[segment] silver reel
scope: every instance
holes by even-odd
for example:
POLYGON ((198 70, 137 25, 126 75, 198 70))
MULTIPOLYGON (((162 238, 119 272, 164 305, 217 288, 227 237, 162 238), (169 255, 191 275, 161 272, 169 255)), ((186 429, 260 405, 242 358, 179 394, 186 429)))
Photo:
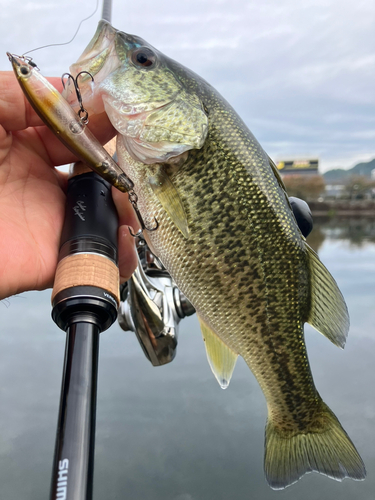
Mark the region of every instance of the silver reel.
POLYGON ((121 301, 118 313, 118 323, 124 331, 134 331, 147 358, 155 366, 160 366, 171 362, 176 354, 178 335, 178 323, 185 317, 195 313, 195 309, 174 283, 171 277, 159 261, 151 252, 143 239, 137 238, 138 267, 131 277, 121 289, 121 301))

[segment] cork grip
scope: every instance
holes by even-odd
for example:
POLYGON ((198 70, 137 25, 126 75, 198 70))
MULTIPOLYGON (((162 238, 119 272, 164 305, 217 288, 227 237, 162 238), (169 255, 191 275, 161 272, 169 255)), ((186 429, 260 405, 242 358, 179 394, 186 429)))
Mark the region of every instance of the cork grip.
POLYGON ((88 254, 80 253, 70 255, 61 260, 57 267, 52 295, 52 303, 59 292, 72 287, 81 286, 93 286, 101 288, 113 295, 119 305, 120 300, 119 293, 119 272, 118 268, 112 261, 105 257, 97 254, 88 254))

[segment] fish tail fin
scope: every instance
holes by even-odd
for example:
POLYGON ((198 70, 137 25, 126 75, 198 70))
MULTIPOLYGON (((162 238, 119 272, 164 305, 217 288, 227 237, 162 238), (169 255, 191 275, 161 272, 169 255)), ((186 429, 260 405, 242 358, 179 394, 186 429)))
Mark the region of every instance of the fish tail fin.
POLYGON ((363 480, 366 475, 364 463, 350 439, 334 414, 323 402, 322 409, 315 418, 315 422, 309 426, 310 431, 302 432, 279 431, 269 416, 267 423, 265 439, 265 458, 264 465, 267 482, 274 489, 283 489, 297 481, 306 473, 316 471, 338 481, 342 480, 347 477, 357 480, 363 480))

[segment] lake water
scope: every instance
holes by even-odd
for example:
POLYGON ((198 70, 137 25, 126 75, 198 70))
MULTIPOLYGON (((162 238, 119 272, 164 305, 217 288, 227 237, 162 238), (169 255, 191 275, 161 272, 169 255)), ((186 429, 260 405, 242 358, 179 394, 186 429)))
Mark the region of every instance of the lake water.
MULTIPOLYGON (((134 334, 122 331, 117 324, 101 335, 99 372, 94 500, 238 500, 247 499, 266 500, 279 498, 285 500, 374 500, 375 493, 375 223, 370 221, 343 221, 316 225, 310 241, 338 283, 346 299, 351 317, 351 329, 345 350, 341 351, 307 325, 305 329, 308 352, 316 385, 323 398, 336 414, 358 449, 367 467, 368 477, 362 483, 349 480, 339 483, 315 473, 306 475, 296 484, 282 491, 272 491, 264 481, 263 468, 264 429, 266 418, 266 404, 257 382, 243 361, 239 358, 229 389, 221 390, 209 368, 196 316, 181 322, 178 353, 172 364, 154 369, 144 356, 134 334)), ((64 351, 65 336, 50 319, 50 291, 27 293, 0 303, 1 322, 0 338, 0 500, 48 500, 64 351)))

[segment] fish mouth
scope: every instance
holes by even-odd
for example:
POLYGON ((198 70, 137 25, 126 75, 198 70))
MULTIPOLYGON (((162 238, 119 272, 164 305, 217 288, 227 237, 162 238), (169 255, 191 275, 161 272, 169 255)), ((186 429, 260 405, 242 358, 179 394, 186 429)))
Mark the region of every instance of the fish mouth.
POLYGON ((117 30, 110 25, 107 21, 101 20, 98 25, 95 35, 77 61, 70 68, 73 75, 83 70, 88 71, 94 77, 99 73, 114 48, 117 30))
POLYGON ((113 126, 124 139, 124 145, 133 159, 146 164, 160 163, 180 155, 190 149, 202 147, 208 128, 208 121, 199 99, 188 93, 176 76, 165 64, 163 57, 158 58, 159 52, 140 38, 115 29, 108 22, 101 20, 99 24, 96 33, 87 47, 77 61, 69 68, 73 78, 68 79, 63 95, 75 110, 80 100, 88 114, 106 113, 113 126), (135 50, 142 48, 153 52, 155 64, 149 70, 137 65, 134 59, 135 50), (82 96, 79 100, 77 85, 82 96))
MULTIPOLYGON (((147 111, 154 111, 159 108, 170 103, 176 96, 178 92, 170 96, 162 103, 145 102, 132 99, 127 102, 126 90, 119 91, 119 79, 110 84, 111 78, 116 71, 126 68, 130 47, 140 46, 143 41, 139 38, 116 29, 107 21, 101 20, 93 37, 77 61, 70 66, 70 74, 77 79, 76 83, 79 88, 83 105, 89 114, 99 114, 108 110, 108 105, 121 110, 122 119, 129 117, 133 120, 147 117, 147 111)), ((69 78, 64 82, 63 96, 77 112, 80 105, 73 79, 69 78)), ((126 76, 123 81, 126 88, 126 76)))
MULTIPOLYGON (((89 112, 100 113, 105 110, 101 99, 95 99, 95 90, 102 81, 111 73, 121 66, 122 63, 117 54, 116 47, 116 38, 118 31, 111 24, 104 20, 100 20, 95 35, 76 62, 70 66, 70 72, 73 77, 78 79, 77 83, 85 106, 89 112)), ((70 77, 65 83, 64 90, 62 94, 69 104, 74 108, 79 106, 75 87, 70 77)))

